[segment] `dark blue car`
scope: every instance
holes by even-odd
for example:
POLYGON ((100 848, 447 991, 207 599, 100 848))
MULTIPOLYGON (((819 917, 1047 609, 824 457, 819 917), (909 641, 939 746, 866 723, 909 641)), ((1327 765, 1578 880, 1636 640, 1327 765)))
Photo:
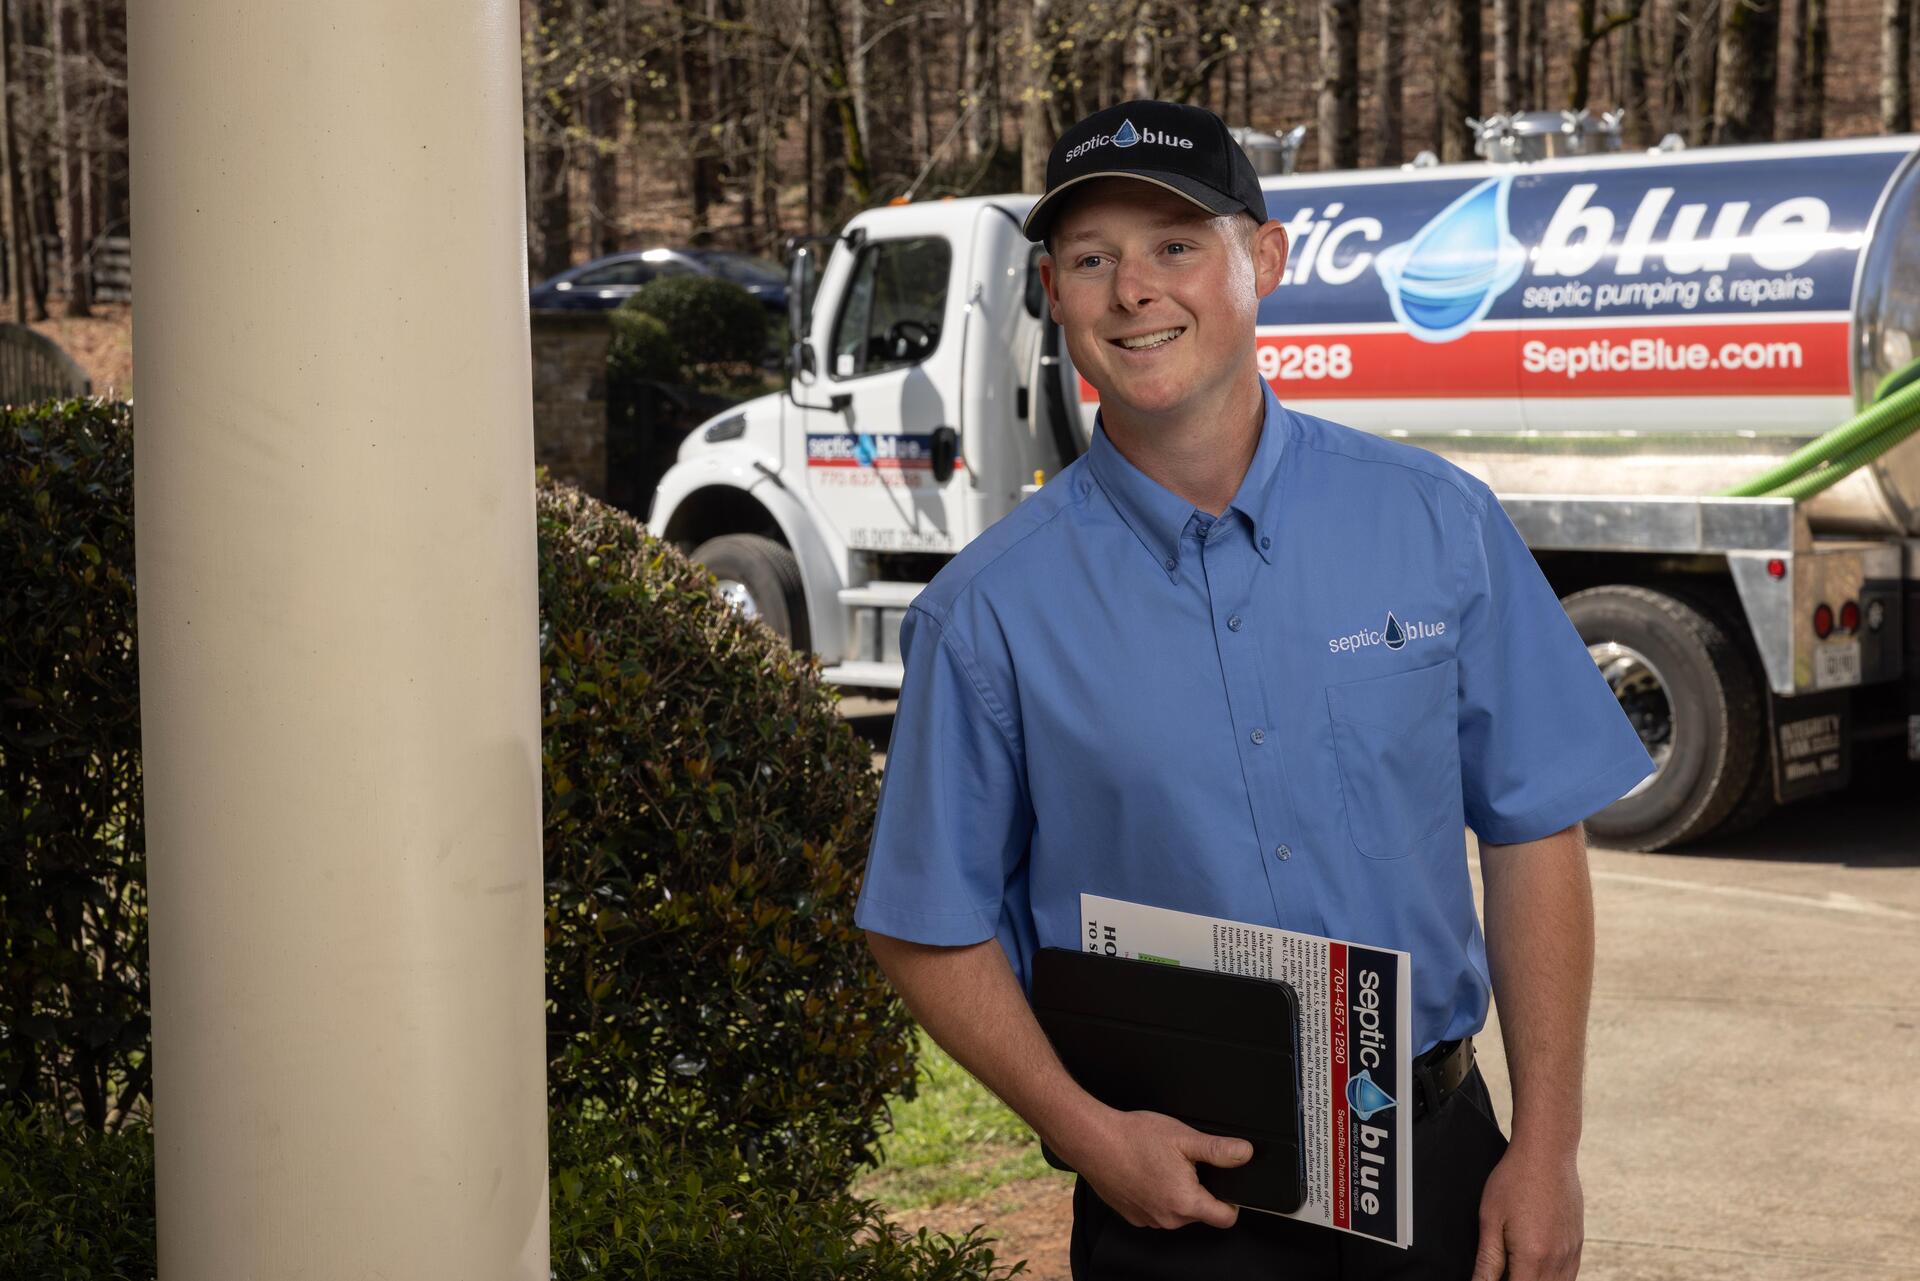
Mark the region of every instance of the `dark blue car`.
POLYGON ((644 284, 663 276, 685 274, 713 275, 741 285, 776 317, 786 316, 786 274, 777 263, 745 254, 722 250, 658 248, 610 255, 573 267, 534 287, 530 292, 530 308, 538 310, 612 310, 644 284))

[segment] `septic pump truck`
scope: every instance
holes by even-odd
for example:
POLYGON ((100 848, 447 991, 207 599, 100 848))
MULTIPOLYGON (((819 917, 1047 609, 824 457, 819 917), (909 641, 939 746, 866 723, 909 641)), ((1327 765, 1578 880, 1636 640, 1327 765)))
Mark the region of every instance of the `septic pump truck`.
MULTIPOLYGON (((1528 544, 1659 767, 1654 775, 1588 822, 1596 838, 1624 848, 1661 849, 1748 827, 1777 805, 1846 786, 1858 743, 1898 736, 1920 758, 1920 138, 1902 137, 1311 174, 1263 179, 1269 211, 1289 225, 1292 257, 1258 317, 1258 366, 1285 405, 1434 451, 1490 484, 1528 544)), ((788 388, 735 407, 692 431, 654 496, 648 526, 710 568, 725 598, 822 659, 828 681, 887 695, 900 687, 899 620, 943 563, 1086 449, 1097 404, 1048 316, 1034 247, 1019 232, 1031 194, 876 207, 790 254, 794 348, 788 388)))

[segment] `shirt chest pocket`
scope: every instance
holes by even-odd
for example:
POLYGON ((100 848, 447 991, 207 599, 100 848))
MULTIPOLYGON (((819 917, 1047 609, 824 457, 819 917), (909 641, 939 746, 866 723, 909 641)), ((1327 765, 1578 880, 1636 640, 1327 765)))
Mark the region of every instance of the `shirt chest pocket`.
POLYGON ((1327 686, 1326 692, 1334 749, 1351 840, 1363 855, 1377 859, 1401 858, 1457 815, 1461 801, 1456 717, 1457 661, 1450 658, 1431 666, 1327 686))

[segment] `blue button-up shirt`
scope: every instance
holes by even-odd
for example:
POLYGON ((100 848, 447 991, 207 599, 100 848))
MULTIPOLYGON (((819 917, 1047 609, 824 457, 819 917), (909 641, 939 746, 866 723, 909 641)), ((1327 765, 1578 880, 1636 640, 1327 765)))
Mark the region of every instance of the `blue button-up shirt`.
POLYGON ((908 609, 900 633, 905 670, 856 923, 871 931, 934 945, 968 945, 997 936, 1024 986, 1037 947, 1078 947, 1082 892, 1410 951, 1415 1050, 1481 1027, 1490 983, 1466 862, 1465 828, 1491 844, 1528 841, 1559 831, 1621 797, 1655 767, 1524 543, 1485 484, 1433 453, 1285 409, 1263 380, 1265 411, 1259 443, 1233 502, 1215 517, 1149 479, 1114 448, 1097 417, 1089 450, 947 563, 908 609))

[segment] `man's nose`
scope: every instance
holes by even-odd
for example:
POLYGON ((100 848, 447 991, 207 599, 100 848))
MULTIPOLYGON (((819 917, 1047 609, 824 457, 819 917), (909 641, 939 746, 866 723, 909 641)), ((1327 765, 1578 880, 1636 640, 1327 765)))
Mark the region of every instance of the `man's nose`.
POLYGON ((1139 311, 1157 298, 1158 285, 1150 262, 1129 255, 1116 264, 1112 277, 1115 304, 1121 309, 1139 311))

